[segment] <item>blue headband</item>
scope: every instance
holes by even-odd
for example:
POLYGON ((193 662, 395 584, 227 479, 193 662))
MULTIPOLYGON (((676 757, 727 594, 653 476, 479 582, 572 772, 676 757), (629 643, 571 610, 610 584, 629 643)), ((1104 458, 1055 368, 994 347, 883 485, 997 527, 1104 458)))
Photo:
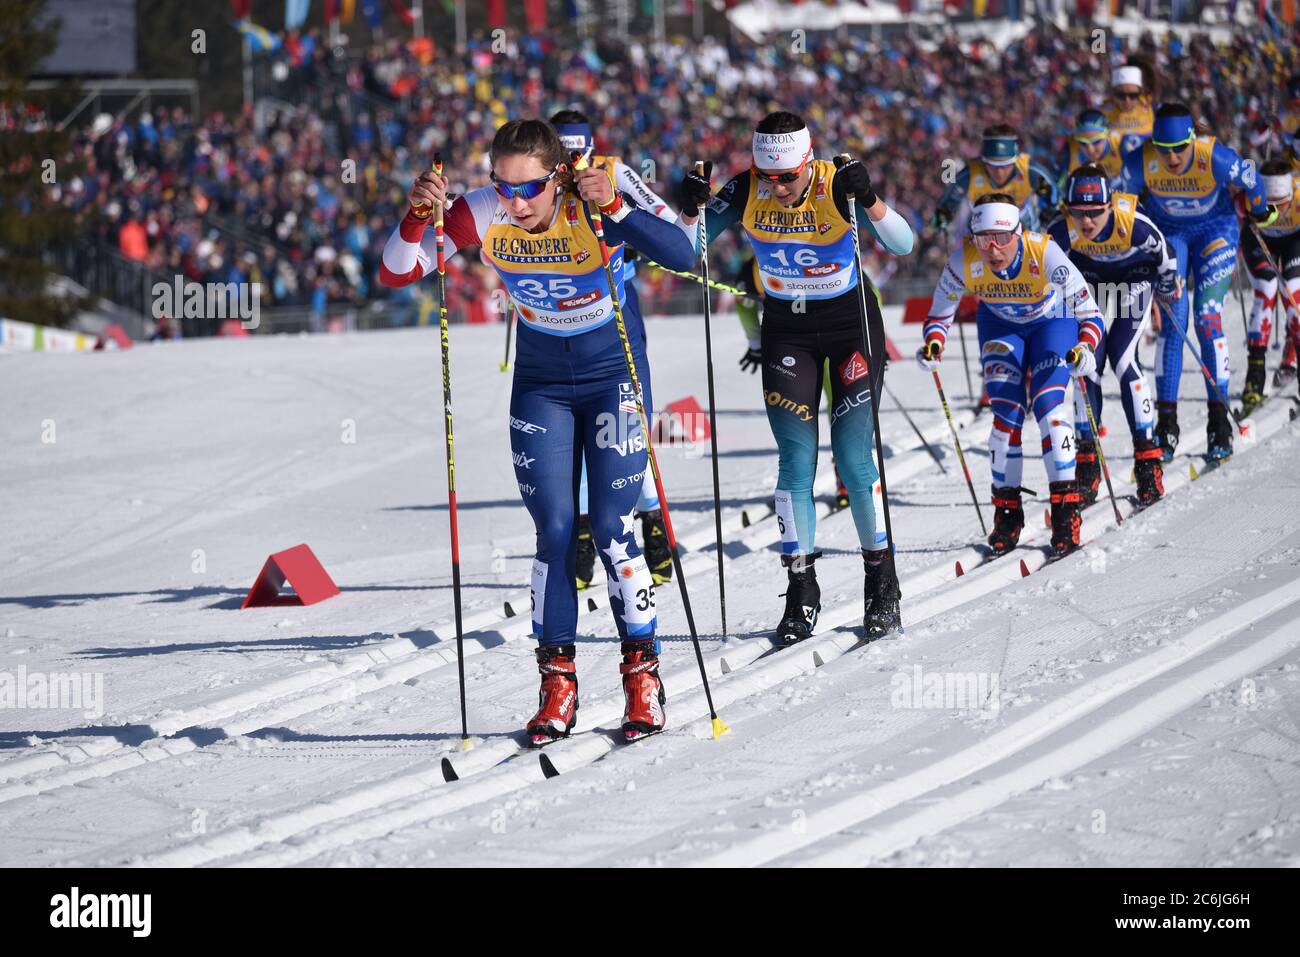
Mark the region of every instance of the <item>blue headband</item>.
POLYGON ((1014 162, 1019 153, 1018 139, 1013 136, 991 136, 982 138, 981 159, 988 165, 1009 165, 1014 162))
POLYGON ((1109 129, 1108 122, 1104 114, 1096 110, 1089 110, 1080 114, 1075 126, 1074 135, 1087 134, 1096 134, 1095 138, 1099 138, 1107 133, 1109 129))
POLYGON ((1151 139, 1155 146, 1172 146, 1185 144, 1195 138, 1194 122, 1191 116, 1165 116, 1155 118, 1151 139))
POLYGON ((1067 207, 1095 207, 1107 205, 1110 199, 1110 192, 1107 180, 1103 177, 1072 175, 1068 181, 1064 202, 1067 207))
POLYGON ((594 137, 591 125, 582 123, 565 123, 555 125, 555 129, 563 144, 568 150, 576 152, 585 152, 591 150, 594 146, 594 137))

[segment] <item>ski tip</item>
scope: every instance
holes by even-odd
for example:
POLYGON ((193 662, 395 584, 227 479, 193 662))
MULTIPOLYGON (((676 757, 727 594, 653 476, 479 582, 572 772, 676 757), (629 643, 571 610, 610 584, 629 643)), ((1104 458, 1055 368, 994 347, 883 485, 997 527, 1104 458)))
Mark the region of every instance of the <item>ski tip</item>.
POLYGON ((1189 471, 1189 476, 1190 480, 1195 481, 1199 476, 1199 474, 1195 468, 1193 463, 1189 463, 1188 467, 1189 471))
POLYGON ((1130 484, 1136 484, 1136 474, 1135 469, 1131 469, 1129 478, 1128 480, 1130 484))
POLYGON ((509 601, 503 603, 503 610, 505 617, 510 618, 515 616, 515 611, 509 601))
POLYGON ((741 520, 743 528, 747 528, 751 526, 751 521, 747 510, 742 511, 741 520))
POLYGON ((962 565, 960 561, 955 561, 955 577, 961 578, 965 573, 962 565))
POLYGON ((825 665, 825 661, 818 651, 814 651, 812 655, 813 663, 815 668, 819 668, 825 665))
POLYGON ((587 600, 587 605, 588 611, 592 612, 596 611, 598 606, 596 601, 589 597, 587 600))
POLYGON ((1021 559, 1019 563, 1020 572, 1022 577, 1029 577, 1030 571, 1024 559, 1021 559))
POLYGON ((456 772, 450 760, 444 757, 441 761, 441 768, 445 782, 450 783, 458 781, 459 777, 456 772))
POLYGON ((729 732, 729 727, 724 723, 720 717, 714 716, 712 719, 712 734, 714 741, 729 732))
POLYGON ((472 743, 470 737, 463 737, 461 740, 461 746, 460 748, 462 752, 466 752, 472 749, 472 743))
POLYGON ((1050 509, 1045 509, 1044 515, 1044 519, 1045 527, 1051 529, 1051 514, 1050 509))
POLYGON ((733 670, 725 657, 720 659, 720 670, 723 675, 729 674, 733 670))
POLYGON ((559 776, 560 772, 555 766, 548 755, 544 753, 539 754, 539 763, 545 778, 549 780, 559 776))

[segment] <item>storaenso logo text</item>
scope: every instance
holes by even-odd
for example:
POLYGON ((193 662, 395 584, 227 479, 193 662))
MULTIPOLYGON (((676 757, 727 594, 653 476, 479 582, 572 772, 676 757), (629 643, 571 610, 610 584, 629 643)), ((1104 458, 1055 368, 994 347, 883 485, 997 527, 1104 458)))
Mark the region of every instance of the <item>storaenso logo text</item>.
POLYGON ((56 928, 130 928, 136 938, 151 936, 151 894, 81 894, 78 887, 73 886, 69 894, 58 894, 51 898, 50 926, 56 928))
POLYGON ((238 319, 245 329, 256 329, 260 324, 260 283, 200 283, 186 280, 180 275, 175 275, 172 283, 158 282, 152 288, 152 314, 155 319, 169 318, 174 319, 190 318, 203 319, 238 319))

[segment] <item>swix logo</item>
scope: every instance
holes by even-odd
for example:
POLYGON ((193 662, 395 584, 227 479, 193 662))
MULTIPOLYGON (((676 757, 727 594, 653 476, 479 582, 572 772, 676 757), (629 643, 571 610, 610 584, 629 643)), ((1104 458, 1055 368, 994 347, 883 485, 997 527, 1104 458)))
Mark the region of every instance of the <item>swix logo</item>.
POLYGON ((1029 269, 1031 276, 1038 277, 1040 274, 1040 269, 1038 263, 1031 258, 1028 263, 1029 269))
POLYGON ((839 366, 839 374, 844 385, 850 385, 868 374, 869 368, 860 352, 856 351, 839 366))
POLYGON ((1010 230, 1014 225, 1012 220, 999 218, 994 221, 995 226, 1004 228, 1010 230))
POLYGON ((571 200, 566 204, 565 211, 567 223, 572 226, 576 226, 579 221, 579 216, 576 202, 571 200))
POLYGON ((545 434, 548 430, 544 427, 539 426, 521 419, 510 416, 510 427, 528 434, 545 434))
POLYGON ((1203 171, 1207 171, 1207 163, 1206 159, 1202 156, 1197 156, 1197 166, 1199 170, 1203 171))
POLYGON ((522 452, 513 454, 513 463, 516 468, 521 468, 531 470, 532 463, 535 462, 535 457, 530 457, 522 452))
POLYGON ((812 266, 804 267, 802 271, 804 275, 810 277, 825 276, 837 271, 840 267, 838 263, 825 263, 812 266))
POLYGON ((826 197, 825 180, 819 179, 816 186, 815 193, 816 199, 823 199, 826 197))
POLYGON ((556 304, 557 308, 562 309, 568 309, 579 308, 588 305, 597 300, 600 296, 599 290, 593 290, 588 293, 581 296, 560 300, 556 304))

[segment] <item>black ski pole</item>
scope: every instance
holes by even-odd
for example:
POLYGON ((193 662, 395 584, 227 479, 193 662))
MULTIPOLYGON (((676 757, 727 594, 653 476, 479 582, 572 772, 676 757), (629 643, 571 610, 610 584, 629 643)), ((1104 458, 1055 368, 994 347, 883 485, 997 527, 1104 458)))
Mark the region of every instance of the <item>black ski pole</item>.
MULTIPOLYGON (((709 408, 716 547, 719 582, 720 611, 722 634, 725 639, 727 635, 724 559, 720 506, 720 486, 718 461, 715 388, 711 343, 711 308, 709 282, 708 237, 705 210, 701 207, 699 222, 701 269, 706 345, 706 365, 709 408)), ((704 175, 705 165, 703 161, 695 161, 696 174, 704 175)))
MULTIPOLYGON (((882 506, 887 542, 890 554, 895 554, 880 421, 879 403, 875 385, 875 377, 879 372, 882 385, 884 381, 883 369, 877 363, 870 337, 866 291, 867 278, 863 266, 860 246, 855 194, 848 193, 848 199, 851 236, 857 273, 858 297, 861 330, 869 368, 868 385, 872 410, 875 443, 882 494, 882 506)), ((837 167, 849 161, 849 154, 841 154, 837 159, 837 167)))

